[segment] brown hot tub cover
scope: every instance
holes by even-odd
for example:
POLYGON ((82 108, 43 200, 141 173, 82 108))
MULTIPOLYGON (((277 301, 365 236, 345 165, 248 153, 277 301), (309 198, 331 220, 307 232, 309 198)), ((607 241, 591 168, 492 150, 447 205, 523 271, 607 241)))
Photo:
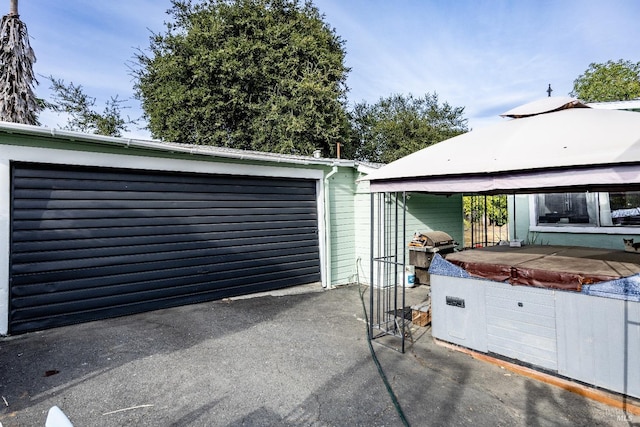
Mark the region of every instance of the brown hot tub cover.
POLYGON ((446 260, 462 268, 472 276, 519 285, 577 291, 581 291, 582 286, 626 277, 640 272, 640 255, 615 250, 577 247, 549 246, 528 246, 517 248, 506 246, 496 246, 488 248, 469 250, 446 255, 446 260))

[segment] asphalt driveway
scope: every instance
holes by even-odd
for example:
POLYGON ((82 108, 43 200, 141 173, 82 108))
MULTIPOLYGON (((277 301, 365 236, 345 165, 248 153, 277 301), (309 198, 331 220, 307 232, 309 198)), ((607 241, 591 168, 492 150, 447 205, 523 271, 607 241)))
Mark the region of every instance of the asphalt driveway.
MULTIPOLYGON (((210 302, 60 328, 0 339, 0 422, 4 426, 43 426, 50 406, 58 405, 76 426, 392 426, 403 425, 369 352, 358 285, 326 291, 305 286, 282 294, 210 302)), ((374 342, 373 346, 408 422, 414 426, 523 426, 630 425, 640 417, 559 388, 527 378, 434 343, 426 327, 414 330, 417 341, 403 354, 374 342)), ((423 288, 409 290, 414 298, 422 298, 423 288)))

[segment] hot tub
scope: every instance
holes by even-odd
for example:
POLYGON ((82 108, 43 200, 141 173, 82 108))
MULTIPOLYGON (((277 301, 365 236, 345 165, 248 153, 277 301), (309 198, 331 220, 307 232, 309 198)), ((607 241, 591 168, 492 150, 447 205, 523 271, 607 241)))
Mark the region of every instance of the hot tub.
POLYGON ((486 353, 502 356, 596 386, 640 398, 640 315, 640 255, 615 250, 554 246, 528 246, 519 248, 499 247, 469 250, 447 255, 446 259, 435 255, 430 267, 432 316, 432 333, 435 338, 486 353))

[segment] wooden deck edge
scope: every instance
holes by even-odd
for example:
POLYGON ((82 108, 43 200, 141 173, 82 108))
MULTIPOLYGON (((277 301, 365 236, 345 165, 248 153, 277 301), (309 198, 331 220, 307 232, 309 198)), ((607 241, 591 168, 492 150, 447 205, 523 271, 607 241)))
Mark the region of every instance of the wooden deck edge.
POLYGON ((635 415, 640 415, 640 406, 629 402, 625 399, 634 399, 602 390, 597 389, 533 369, 513 363, 479 352, 434 338, 437 345, 467 354, 475 359, 490 363, 504 368, 514 373, 556 386, 588 398, 622 410, 635 415))

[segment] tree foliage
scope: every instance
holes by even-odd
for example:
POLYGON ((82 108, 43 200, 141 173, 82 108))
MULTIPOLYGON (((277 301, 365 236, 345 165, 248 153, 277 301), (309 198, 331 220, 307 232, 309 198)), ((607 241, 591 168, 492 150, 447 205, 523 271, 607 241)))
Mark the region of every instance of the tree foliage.
POLYGON ((34 93, 34 83, 38 84, 33 72, 33 65, 36 59, 33 49, 31 48, 26 24, 19 19, 17 0, 12 0, 10 13, 2 17, 0 23, 0 120, 17 123, 30 124, 34 125, 38 124, 38 113, 42 108, 34 93))
POLYGON ((481 222, 485 214, 490 224, 501 226, 508 222, 508 203, 506 195, 491 195, 487 196, 463 196, 463 211, 466 220, 473 222, 481 222))
POLYGON ((81 85, 65 84, 63 80, 49 75, 48 79, 51 83, 50 88, 53 92, 53 101, 46 103, 45 107, 57 113, 67 115, 68 119, 65 129, 70 130, 109 136, 121 136, 123 131, 128 131, 128 125, 135 124, 138 122, 129 118, 123 118, 122 109, 127 108, 122 105, 125 100, 118 99, 117 95, 106 102, 104 110, 100 113, 94 110, 96 99, 85 94, 81 85))
POLYGON ((381 99, 373 105, 364 102, 356 104, 351 114, 352 137, 346 151, 348 155, 358 160, 383 163, 388 163, 426 147, 468 131, 467 120, 463 117, 464 107, 453 107, 445 102, 440 104, 436 93, 414 98, 411 94, 407 96, 397 94, 381 99))
POLYGON ((569 94, 585 102, 594 102, 615 101, 635 99, 640 97, 640 62, 635 63, 621 59, 616 62, 610 60, 605 63, 591 63, 586 71, 574 81, 573 91, 569 94))
POLYGON ((348 130, 345 107, 347 69, 344 65, 344 43, 326 23, 310 1, 286 0, 206 0, 199 2, 173 0, 169 13, 174 20, 166 24, 166 32, 151 35, 149 53, 138 52, 133 74, 136 79, 136 92, 143 106, 150 131, 154 137, 177 142, 212 145, 282 153, 310 154, 316 149, 322 149, 327 156, 348 130))

